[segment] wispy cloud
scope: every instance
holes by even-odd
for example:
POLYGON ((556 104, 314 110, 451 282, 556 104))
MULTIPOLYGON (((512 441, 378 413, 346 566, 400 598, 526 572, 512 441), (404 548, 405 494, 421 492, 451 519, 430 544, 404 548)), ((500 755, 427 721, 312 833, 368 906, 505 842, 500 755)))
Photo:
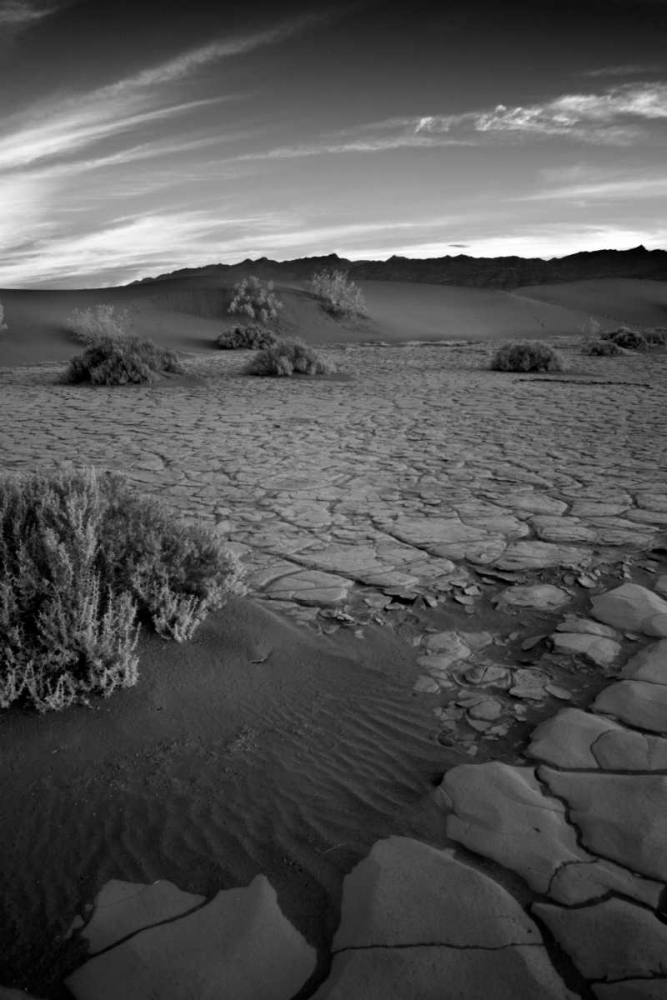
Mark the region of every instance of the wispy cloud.
POLYGON ((261 47, 276 44, 323 22, 332 15, 323 12, 304 15, 260 32, 234 38, 215 41, 209 44, 192 49, 160 64, 146 69, 135 75, 105 88, 108 93, 115 94, 168 83, 182 78, 209 64, 251 52, 261 47))
MULTIPOLYGON (((93 94, 86 100, 62 102, 52 115, 45 115, 39 124, 26 128, 20 128, 0 140, 0 170, 11 171, 44 161, 72 157, 81 151, 113 136, 134 131, 141 127, 181 115, 186 115, 194 110, 230 99, 221 97, 190 102, 140 111, 131 110, 138 105, 136 101, 101 100, 99 95, 93 94)), ((121 159, 132 151, 126 151, 102 159, 108 163, 114 158, 121 159)))
POLYGON ((5 125, 4 138, 0 140, 0 170, 16 169, 47 159, 71 157, 105 139, 163 120, 238 96, 228 95, 183 103, 167 103, 168 85, 210 64, 280 42, 323 20, 322 15, 311 14, 254 34, 218 41, 190 50, 138 73, 87 93, 40 104, 23 112, 5 125))
POLYGON ((642 76, 665 72, 665 65, 656 65, 628 64, 617 65, 601 67, 584 71, 582 75, 590 78, 619 77, 642 76))
POLYGON ((667 197, 667 176, 657 177, 646 177, 642 175, 623 179, 593 181, 556 187, 517 197, 513 200, 527 202, 531 201, 542 202, 548 200, 570 200, 574 201, 650 199, 667 197))
POLYGON ((0 0, 0 28, 19 28, 28 26, 53 14, 64 6, 61 4, 48 4, 32 2, 28 0, 0 0))
POLYGON ((667 119, 667 84, 642 82, 614 87, 600 93, 565 94, 546 102, 520 106, 497 105, 493 110, 472 112, 456 115, 430 116, 419 119, 415 126, 415 133, 451 133, 461 128, 492 136, 511 135, 521 137, 570 137, 586 142, 615 144, 629 142, 637 137, 643 125, 667 119))
MULTIPOLYGON (((524 141, 557 137, 589 144, 624 146, 648 136, 650 127, 667 121, 667 84, 643 82, 635 85, 624 85, 593 94, 565 94, 543 103, 520 106, 498 105, 494 108, 460 113, 394 118, 364 124, 332 133, 326 133, 314 139, 245 153, 232 158, 238 161, 285 160, 331 154, 372 153, 411 148, 425 149, 448 146, 469 146, 504 141, 524 141)), ((667 138, 661 133, 661 141, 667 138)))
POLYGON ((265 255, 283 257, 298 254, 329 252, 332 246, 343 247, 353 255, 356 246, 358 255, 370 252, 381 255, 395 242, 406 239, 421 240, 432 232, 469 223, 474 216, 461 213, 406 222, 395 221, 330 223, 314 222, 293 212, 268 212, 245 216, 216 214, 205 210, 175 212, 159 212, 115 219, 112 224, 78 235, 64 235, 48 230, 20 246, 4 266, 0 265, 0 287, 18 284, 80 285, 82 276, 113 273, 114 281, 127 282, 150 273, 220 261, 232 262, 244 257, 265 255))

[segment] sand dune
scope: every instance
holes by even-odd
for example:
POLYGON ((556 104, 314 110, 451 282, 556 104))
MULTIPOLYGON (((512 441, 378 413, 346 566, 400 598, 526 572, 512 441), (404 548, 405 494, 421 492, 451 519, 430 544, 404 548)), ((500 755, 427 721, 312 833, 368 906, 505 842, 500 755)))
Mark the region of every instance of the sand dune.
POLYGON ((658 326, 667 326, 667 283, 649 280, 629 279, 600 279, 561 284, 527 287, 515 290, 515 295, 524 295, 534 301, 584 313, 597 318, 604 327, 623 323, 649 327, 658 326))
MULTIPOLYGON (((397 343, 412 340, 487 340, 511 338, 550 338, 581 333, 593 317, 604 327, 627 323, 650 327, 667 323, 667 284, 660 282, 632 279, 591 281, 527 287, 510 292, 454 286, 380 281, 361 283, 369 311, 367 321, 343 324, 329 317, 310 293, 299 285, 277 285, 285 306, 281 319, 282 332, 300 336, 311 344, 346 343, 375 340, 397 343)), ((227 313, 232 287, 222 285, 218 276, 197 276, 111 289, 50 291, 16 290, 0 291, 10 330, 0 338, 0 367, 67 360, 81 349, 64 327, 71 310, 108 302, 129 311, 135 332, 176 350, 198 353, 215 352, 214 341, 223 326, 233 325, 237 321, 227 313)))

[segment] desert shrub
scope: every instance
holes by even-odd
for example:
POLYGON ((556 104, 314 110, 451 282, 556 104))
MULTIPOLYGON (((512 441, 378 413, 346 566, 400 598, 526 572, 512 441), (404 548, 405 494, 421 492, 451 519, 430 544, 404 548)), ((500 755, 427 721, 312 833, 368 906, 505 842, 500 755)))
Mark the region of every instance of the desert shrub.
POLYGON ((560 357, 556 351, 548 345, 540 341, 504 344, 496 351, 491 362, 491 369, 499 371, 522 372, 555 372, 563 370, 563 365, 560 357))
POLYGON ((283 307, 283 303, 274 291, 273 282, 263 282, 259 278, 252 276, 243 279, 234 286, 234 294, 229 309, 229 313, 246 315, 249 319, 256 320, 264 324, 277 319, 280 311, 283 307))
POLYGON ((663 346, 667 345, 667 330, 660 328, 655 328, 657 329, 643 331, 643 335, 649 347, 663 346))
POLYGON ((0 708, 18 701, 44 711, 59 710, 97 694, 107 697, 117 690, 138 683, 138 659, 135 653, 142 618, 165 638, 188 639, 209 611, 223 605, 229 594, 241 592, 239 565, 212 534, 173 520, 163 506, 134 494, 123 478, 112 474, 98 477, 93 469, 37 476, 22 480, 0 479, 0 708))
POLYGON ((115 385, 147 383, 154 381, 157 375, 163 372, 178 373, 184 371, 174 351, 161 349, 149 340, 144 340, 134 337, 103 337, 91 344, 84 352, 71 360, 65 376, 65 381, 69 383, 89 382, 99 385, 115 385))
POLYGON ((131 323, 128 311, 124 309, 118 310, 111 304, 101 304, 94 307, 83 310, 76 308, 66 320, 67 329, 71 332, 78 341, 87 345, 91 345, 102 339, 111 337, 115 338, 127 336, 131 323))
POLYGON ((8 326, 4 318, 4 308, 2 303, 0 301, 0 334, 8 330, 8 326))
POLYGON ((278 338, 273 331, 257 325, 249 325, 247 326, 237 326, 230 330, 223 331, 217 339, 217 346, 222 349, 263 349, 274 345, 278 342, 278 338))
POLYGON ((646 339, 642 334, 630 329, 622 329, 613 333, 608 339, 619 347, 636 351, 644 351, 648 349, 648 344, 646 339))
POLYGON ((621 353, 620 348, 613 340, 597 340, 587 341, 582 348, 582 353, 589 356, 598 356, 602 357, 609 356, 615 356, 621 353))
POLYGON ((260 351, 248 364, 245 370, 245 374, 261 376, 291 376, 295 374, 305 374, 309 375, 326 374, 331 371, 330 367, 318 357, 314 351, 301 342, 295 340, 280 342, 273 346, 260 351))
POLYGON ((339 270, 328 271, 324 270, 313 275, 310 283, 311 289, 316 296, 321 299, 323 308, 334 316, 350 318, 367 314, 363 293, 358 285, 348 279, 346 272, 339 270))

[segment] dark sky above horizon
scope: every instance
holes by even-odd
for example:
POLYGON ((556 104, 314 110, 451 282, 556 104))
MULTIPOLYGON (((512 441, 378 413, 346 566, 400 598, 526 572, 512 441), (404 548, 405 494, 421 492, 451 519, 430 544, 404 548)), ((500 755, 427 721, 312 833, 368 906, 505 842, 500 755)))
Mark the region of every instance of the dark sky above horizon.
POLYGON ((281 259, 335 252, 353 259, 454 254, 552 256, 598 248, 667 247, 667 0, 460 0, 400 3, 358 0, 331 6, 300 2, 208 3, 131 0, 0 0, 0 287, 103 287, 182 267, 265 256, 281 259))

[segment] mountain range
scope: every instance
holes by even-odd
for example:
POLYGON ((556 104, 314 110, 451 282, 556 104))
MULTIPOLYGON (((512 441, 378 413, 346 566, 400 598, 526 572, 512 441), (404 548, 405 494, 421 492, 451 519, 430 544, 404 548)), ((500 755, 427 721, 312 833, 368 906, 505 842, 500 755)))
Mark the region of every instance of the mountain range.
POLYGON ((352 261, 333 253, 325 256, 304 257, 285 261, 275 261, 265 257, 254 260, 248 259, 235 264, 212 264, 197 268, 187 268, 132 282, 136 284, 180 278, 249 275, 254 275, 264 280, 276 280, 282 282, 300 282, 309 280, 315 272, 325 269, 345 270, 351 280, 409 282, 482 288, 511 289, 525 286, 598 279, 633 278, 667 281, 667 250, 648 250, 642 245, 628 250, 602 250, 578 253, 554 259, 511 257, 475 258, 464 254, 422 259, 393 256, 385 261, 364 260, 352 261))

